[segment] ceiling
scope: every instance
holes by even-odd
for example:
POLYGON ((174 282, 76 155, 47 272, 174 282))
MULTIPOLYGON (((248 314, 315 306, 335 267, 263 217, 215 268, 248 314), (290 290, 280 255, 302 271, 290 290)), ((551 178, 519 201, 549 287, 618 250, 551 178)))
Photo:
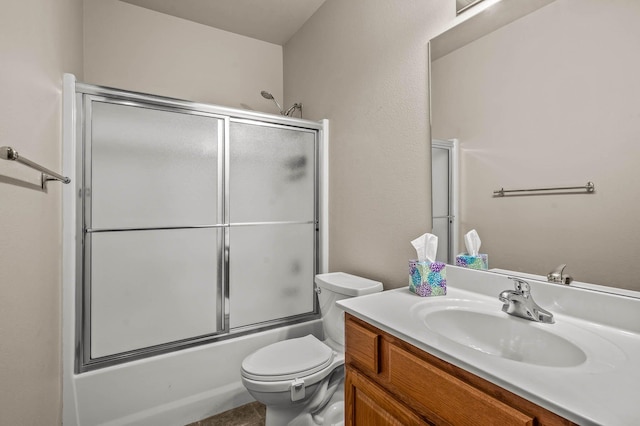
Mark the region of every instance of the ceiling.
POLYGON ((303 25, 326 0, 120 0, 128 3, 216 28, 272 43, 280 45, 284 45, 303 25))

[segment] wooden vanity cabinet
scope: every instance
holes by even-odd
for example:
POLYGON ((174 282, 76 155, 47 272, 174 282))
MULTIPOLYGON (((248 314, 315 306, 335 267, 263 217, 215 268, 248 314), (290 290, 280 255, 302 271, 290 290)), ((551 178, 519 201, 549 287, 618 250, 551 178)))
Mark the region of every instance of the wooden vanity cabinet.
POLYGON ((351 315, 346 313, 346 334, 345 425, 352 426, 409 425, 573 425, 575 424, 535 404, 388 334, 351 315))

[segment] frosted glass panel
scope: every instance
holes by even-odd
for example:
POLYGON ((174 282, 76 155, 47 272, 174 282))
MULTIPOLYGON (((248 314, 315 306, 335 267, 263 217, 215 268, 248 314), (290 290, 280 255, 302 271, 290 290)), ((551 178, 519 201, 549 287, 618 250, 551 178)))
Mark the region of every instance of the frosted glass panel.
POLYGON ((238 226, 230 228, 230 258, 229 262, 230 324, 231 328, 262 322, 294 315, 312 312, 314 307, 313 281, 314 277, 314 224, 296 224, 288 225, 238 226))
POLYGON ((449 216, 449 150, 447 149, 433 147, 432 152, 432 188, 433 216, 449 216))
POLYGON ((302 131, 232 122, 230 126, 230 164, 229 173, 230 195, 230 222, 303 221, 314 220, 315 133, 302 131))
POLYGON ((217 224, 218 130, 221 120, 203 116, 93 101, 92 105, 91 180, 92 228, 154 227, 217 224))
POLYGON ((161 230, 91 233, 92 252, 91 257, 91 354, 93 358, 216 332, 218 328, 217 316, 218 272, 217 243, 220 229, 204 229, 161 230))
POLYGON ((436 258, 437 261, 445 262, 449 262, 448 254, 449 250, 449 218, 433 218, 433 228, 432 233, 438 237, 438 246, 436 258))

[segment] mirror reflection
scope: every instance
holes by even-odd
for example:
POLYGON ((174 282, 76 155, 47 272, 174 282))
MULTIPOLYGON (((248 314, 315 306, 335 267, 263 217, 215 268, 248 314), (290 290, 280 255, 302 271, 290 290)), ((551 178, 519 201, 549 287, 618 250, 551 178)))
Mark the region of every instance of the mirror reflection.
POLYGON ((568 264, 564 271, 578 281, 640 291, 640 262, 636 261, 640 232, 640 170, 640 56, 636 54, 640 31, 640 2, 632 0, 558 0, 443 56, 431 59, 432 138, 446 140, 457 139, 459 148, 459 197, 458 246, 463 250, 462 235, 475 228, 482 239, 482 253, 489 253, 489 268, 499 268, 545 276, 561 264, 568 264), (585 185, 589 180, 595 184, 595 192, 577 191, 568 193, 494 197, 493 192, 501 188, 516 189, 585 185))

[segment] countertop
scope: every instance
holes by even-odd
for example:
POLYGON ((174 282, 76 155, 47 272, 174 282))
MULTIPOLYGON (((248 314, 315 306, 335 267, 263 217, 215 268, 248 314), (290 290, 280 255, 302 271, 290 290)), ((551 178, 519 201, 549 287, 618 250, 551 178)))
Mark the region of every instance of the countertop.
MULTIPOLYGON (((551 327, 583 349, 588 359, 580 365, 569 367, 553 367, 524 363, 481 352, 455 342, 430 329, 415 314, 430 304, 456 303, 460 300, 475 300, 500 312, 502 304, 496 297, 469 290, 468 282, 464 285, 467 289, 459 288, 449 282, 446 296, 420 297, 412 293, 406 287, 337 302, 345 311, 396 337, 401 339, 427 352, 489 381, 576 423, 584 425, 640 425, 640 333, 554 311, 555 324, 539 324, 517 318, 536 327, 551 327)), ((616 303, 604 298, 601 303, 616 303)), ((469 274, 465 272, 464 280, 469 281, 469 274)), ((636 301, 640 311, 640 300, 636 301)), ((578 292, 575 297, 581 298, 578 292)))

